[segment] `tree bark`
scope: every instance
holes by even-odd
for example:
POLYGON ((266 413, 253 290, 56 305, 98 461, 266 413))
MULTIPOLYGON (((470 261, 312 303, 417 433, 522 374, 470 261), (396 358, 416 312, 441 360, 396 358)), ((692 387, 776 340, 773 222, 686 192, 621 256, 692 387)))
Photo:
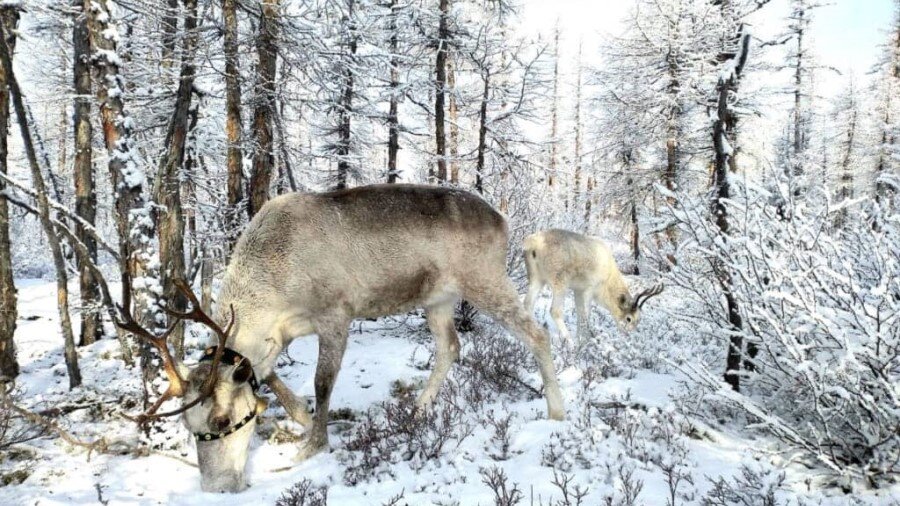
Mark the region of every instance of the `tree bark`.
POLYGON ((344 61, 343 78, 343 86, 341 92, 339 115, 337 155, 338 159, 337 166, 337 181, 335 189, 347 189, 351 166, 349 158, 351 150, 352 124, 354 89, 354 73, 353 69, 355 57, 357 50, 357 41, 354 12, 355 0, 347 0, 348 14, 344 21, 348 38, 346 46, 342 51, 342 57, 344 61))
POLYGON ((269 198, 269 192, 274 164, 274 149, 273 123, 276 112, 275 84, 277 68, 277 41, 279 29, 279 0, 263 0, 261 10, 257 40, 257 50, 258 60, 256 90, 257 94, 254 113, 254 131, 256 135, 256 141, 249 193, 250 193, 248 214, 251 219, 269 198))
POLYGON ((399 178, 397 163, 399 148, 399 132, 398 109, 400 99, 399 94, 399 61, 398 57, 399 45, 398 41, 399 35, 397 24, 398 10, 397 0, 391 0, 390 5, 391 10, 389 23, 390 37, 389 45, 391 53, 390 62, 390 91, 388 121, 388 144, 387 177, 387 183, 396 183, 399 178))
POLYGON ((171 82, 171 76, 170 72, 175 64, 175 54, 177 43, 178 17, 178 0, 164 0, 165 4, 161 21, 162 47, 160 63, 165 75, 164 78, 167 83, 171 82))
MULTIPOLYGON (((159 240, 160 273, 163 289, 163 295, 169 306, 178 311, 183 311, 187 303, 174 284, 176 280, 185 279, 184 246, 184 215, 181 194, 181 169, 184 163, 195 74, 194 58, 197 44, 197 0, 184 0, 185 12, 184 27, 185 35, 182 50, 182 59, 179 84, 176 94, 175 108, 169 124, 165 142, 167 148, 159 166, 156 201, 160 205, 156 217, 159 240)), ((170 337, 177 359, 183 356, 184 324, 179 322, 170 337)))
POLYGON ((236 8, 237 0, 222 0, 222 7, 224 22, 225 80, 226 104, 226 136, 228 144, 226 160, 227 180, 227 201, 229 208, 227 212, 227 233, 226 260, 235 244, 238 236, 237 232, 240 222, 239 206, 243 199, 243 169, 241 103, 241 91, 238 52, 238 26, 236 8))
POLYGON ((437 47, 437 53, 435 63, 435 140, 437 169, 436 177, 439 184, 445 183, 448 178, 447 168, 445 122, 445 91, 447 83, 447 58, 449 38, 448 16, 449 12, 449 0, 439 0, 439 23, 437 47))
MULTIPOLYGON (((0 198, 0 378, 11 380, 19 374, 14 338, 17 316, 17 295, 13 276, 9 227, 8 200, 0 198)), ((7 174, 9 110, 9 95, 6 73, 0 65, 0 172, 7 174)), ((6 41, 12 51, 15 44, 14 30, 18 20, 18 11, 14 8, 0 8, 0 22, 4 25, 5 33, 10 34, 6 41)), ((0 177, 0 194, 7 188, 5 181, 0 177)))
POLYGON ((482 70, 483 90, 479 113, 479 132, 476 163, 476 180, 475 187, 479 194, 483 194, 483 176, 485 168, 485 157, 487 138, 487 112, 490 89, 490 83, 491 79, 490 70, 486 68, 482 70))
POLYGON ((8 29, 4 23, 0 23, 0 56, 12 102, 17 118, 24 148, 31 172, 41 223, 47 238, 56 271, 57 285, 57 305, 64 342, 64 353, 70 388, 80 386, 82 382, 74 336, 69 315, 67 276, 64 254, 52 219, 47 190, 34 147, 28 116, 26 112, 22 95, 13 71, 11 55, 6 43, 8 29))
MULTIPOLYGON (((92 154, 91 95, 92 90, 90 57, 91 53, 87 13, 81 10, 82 0, 74 0, 73 8, 77 12, 73 28, 73 37, 74 59, 73 70, 75 98, 73 119, 74 123, 74 160, 73 175, 75 190, 75 213, 92 227, 95 223, 97 202, 95 191, 92 154)), ((81 298, 81 324, 79 345, 88 345, 94 343, 102 334, 102 322, 99 311, 100 303, 100 291, 94 272, 86 262, 97 263, 97 247, 95 239, 85 229, 81 222, 75 221, 75 233, 78 240, 84 244, 86 249, 86 258, 79 257, 78 267, 81 298)))
MULTIPOLYGON (((728 78, 720 76, 717 86, 716 114, 712 132, 715 157, 713 177, 713 196, 711 209, 716 226, 723 242, 728 240, 729 232, 729 222, 725 201, 730 198, 729 169, 736 170, 736 165, 732 163, 734 150, 737 143, 736 135, 737 117, 728 99, 737 95, 739 82, 748 56, 750 37, 740 26, 734 39, 737 50, 726 51, 719 57, 720 61, 735 60, 734 70, 728 78)), ((717 260, 713 264, 716 275, 725 297, 727 318, 730 334, 727 352, 724 379, 735 391, 740 391, 741 363, 744 356, 743 349, 744 343, 741 334, 742 322, 737 301, 732 290, 732 279, 727 267, 717 260)), ((755 348, 748 346, 748 355, 755 356, 755 348)))
POLYGON ((582 94, 582 48, 579 43, 576 83, 576 89, 574 121, 575 134, 574 145, 574 158, 575 164, 573 180, 573 185, 571 191, 573 206, 573 210, 577 208, 581 193, 582 164, 581 155, 582 129, 581 120, 582 94))
POLYGON ((549 174, 547 180, 549 186, 553 186, 557 177, 558 151, 558 113, 559 95, 558 91, 559 83, 559 44, 560 30, 558 20, 554 30, 554 50, 553 57, 554 61, 553 72, 553 89, 551 109, 550 160, 549 174))
MULTIPOLYGON (((138 307, 134 312, 135 317, 141 321, 155 321, 156 312, 154 286, 157 281, 153 268, 156 258, 152 243, 153 229, 144 191, 145 177, 137 163, 132 144, 132 122, 125 109, 123 95, 126 87, 120 72, 116 38, 104 35, 118 30, 109 11, 107 0, 84 0, 84 11, 88 13, 88 24, 90 33, 94 71, 95 94, 99 105, 100 121, 108 159, 108 169, 115 202, 115 221, 119 244, 119 268, 123 287, 134 287, 136 291, 134 299, 138 307), (134 286, 133 280, 140 280, 139 286, 134 286)), ((140 347, 142 359, 142 374, 145 386, 158 373, 153 364, 151 346, 144 341, 140 347)), ((123 341, 123 345, 127 353, 127 342, 123 341)))
POLYGON ((452 56, 448 56, 447 67, 447 80, 449 92, 448 103, 448 111, 450 123, 450 182, 453 184, 459 184, 459 134, 455 71, 452 56))

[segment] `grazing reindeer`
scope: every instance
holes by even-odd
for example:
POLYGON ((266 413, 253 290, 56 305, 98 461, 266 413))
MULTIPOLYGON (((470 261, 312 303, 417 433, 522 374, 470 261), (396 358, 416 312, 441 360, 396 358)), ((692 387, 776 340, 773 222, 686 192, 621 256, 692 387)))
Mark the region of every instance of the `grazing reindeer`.
POLYGON ((621 332, 630 332, 638 325, 642 305, 650 298, 662 292, 662 284, 644 291, 633 298, 609 248, 599 239, 560 229, 552 229, 529 235, 524 242, 524 253, 529 283, 525 304, 528 312, 532 315, 535 298, 546 284, 550 285, 553 295, 551 315, 560 333, 567 341, 571 339, 562 316, 563 305, 566 290, 571 288, 575 294, 575 302, 578 321, 578 340, 583 340, 585 332, 589 330, 587 316, 593 299, 610 311, 621 332))
POLYGON ((329 400, 346 346, 350 322, 356 318, 380 317, 424 306, 430 328, 436 339, 435 366, 417 402, 424 407, 431 404, 460 350, 453 324, 454 306, 463 298, 492 317, 524 342, 537 358, 545 389, 550 419, 564 418, 563 403, 550 354, 549 337, 523 308, 506 273, 507 231, 505 220, 482 199, 457 189, 407 185, 377 185, 327 193, 282 195, 265 204, 243 232, 228 266, 218 298, 218 316, 214 322, 200 313, 195 297, 188 295, 193 311, 180 316, 204 323, 219 337, 219 346, 208 349, 201 364, 189 372, 171 359, 164 339, 129 326, 160 349, 172 387, 165 397, 184 396, 184 405, 170 415, 183 411, 185 424, 198 437, 197 450, 203 490, 236 492, 246 487, 244 469, 256 415, 264 407, 254 394, 255 377, 265 378, 294 418, 308 426, 297 457, 303 459, 326 448, 329 400), (318 334, 318 359, 314 382, 317 407, 313 420, 273 373, 277 356, 295 337, 318 334), (223 330, 217 322, 230 322, 223 330))

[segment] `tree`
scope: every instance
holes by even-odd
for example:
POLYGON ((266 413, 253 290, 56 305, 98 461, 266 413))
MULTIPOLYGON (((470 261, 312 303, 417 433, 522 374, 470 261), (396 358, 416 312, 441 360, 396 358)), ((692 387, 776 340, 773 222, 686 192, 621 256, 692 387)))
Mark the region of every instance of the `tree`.
POLYGON ((835 123, 839 128, 836 145, 839 164, 837 178, 837 187, 836 196, 838 201, 845 204, 835 215, 835 227, 842 228, 846 225, 848 216, 847 202, 854 197, 855 174, 859 169, 861 135, 859 99, 854 79, 851 77, 846 88, 837 98, 834 113, 835 123))
POLYGON ((435 62, 435 104, 434 108, 436 160, 437 165, 436 178, 439 183, 444 183, 448 180, 445 123, 445 101, 447 82, 447 63, 450 41, 449 16, 449 0, 439 0, 439 24, 436 43, 437 47, 435 62))
POLYGON ((228 251, 232 250, 237 239, 236 229, 240 221, 238 208, 243 199, 243 158, 242 145, 241 96, 240 74, 238 52, 238 25, 236 9, 236 0, 222 0, 222 5, 224 33, 225 72, 226 100, 226 134, 228 143, 226 164, 227 174, 228 231, 229 231, 228 251))
POLYGON ((253 163, 249 192, 248 214, 251 219, 269 198, 269 192, 274 164, 274 151, 273 124, 276 113, 276 83, 278 48, 280 0, 262 0, 256 43, 258 60, 255 90, 254 124, 255 140, 253 163))
POLYGON ((559 47, 560 31, 559 20, 557 20, 554 30, 553 61, 553 72, 552 76, 553 86, 551 109, 550 149, 549 172, 547 179, 548 186, 552 187, 557 176, 558 154, 558 131, 559 91, 559 47))
MULTIPOLYGON (((606 118, 624 120, 631 128, 617 127, 616 131, 628 133, 621 138, 627 143, 637 142, 648 170, 654 169, 656 181, 667 189, 668 195, 697 183, 689 177, 683 154, 708 146, 708 133, 697 127, 705 124, 699 105, 705 101, 702 87, 697 85, 705 79, 697 70, 715 60, 717 37, 713 12, 708 3, 683 0, 639 0, 626 19, 623 33, 608 40, 604 46, 605 62, 594 77, 601 87, 601 100, 615 111, 606 118)), ((658 245, 666 251, 667 262, 673 263, 678 242, 675 226, 655 227, 664 233, 668 246, 658 245)), ((637 180, 639 191, 652 188, 637 180)), ((632 190, 628 186, 617 185, 626 194, 632 190)), ((668 206, 676 205, 671 197, 665 197, 668 206)), ((646 193, 637 197, 641 202, 646 193)))
MULTIPOLYGON (((14 339, 17 315, 17 295, 13 277, 12 259, 10 243, 10 219, 7 200, 0 197, 0 378, 13 379, 19 374, 19 367, 16 357, 16 349, 14 339)), ((8 150, 9 101, 8 80, 4 68, 0 65, 0 173, 5 176, 8 172, 7 162, 8 150)), ((13 52, 15 45, 14 29, 18 21, 18 12, 16 7, 0 7, 0 21, 4 26, 4 34, 11 34, 4 42, 13 52)), ((6 189, 5 180, 0 176, 0 195, 6 189)))
MULTIPOLYGON (((84 9, 87 13, 95 75, 95 93, 99 107, 101 128, 108 157, 108 169, 114 194, 115 220, 118 239, 120 276, 124 289, 135 288, 134 299, 138 307, 135 317, 145 321, 156 321, 159 312, 155 294, 162 292, 155 269, 159 257, 153 246, 153 223, 145 192, 145 178, 138 155, 134 147, 133 123, 126 110, 123 98, 126 88, 120 69, 121 59, 118 54, 118 28, 110 13, 106 0, 85 0, 84 9)), ((141 346, 143 385, 148 385, 158 372, 153 363, 153 347, 144 342, 141 346)))
MULTIPOLYGON (((73 4, 75 15, 72 35, 73 39, 74 115, 74 160, 73 175, 75 191, 75 212, 86 223, 92 226, 95 224, 97 202, 93 170, 92 148, 93 132, 90 118, 91 112, 91 59, 90 37, 88 26, 88 13, 82 10, 83 1, 75 0, 73 4)), ((79 261, 79 282, 82 305, 79 345, 93 344, 102 334, 102 323, 98 309, 100 302, 100 294, 93 270, 83 261, 79 261)), ((75 223, 75 232, 78 240, 84 244, 87 250, 87 261, 97 263, 97 246, 92 234, 87 233, 81 220, 75 223)))
MULTIPOLYGON (((185 35, 181 55, 181 69, 174 110, 168 126, 165 142, 166 150, 161 159, 156 184, 156 200, 159 205, 156 214, 156 218, 159 241, 160 275, 164 297, 175 310, 183 311, 186 304, 174 282, 185 279, 185 259, 184 238, 185 224, 182 200, 181 170, 185 160, 185 154, 189 131, 189 117, 194 89, 195 70, 194 60, 198 36, 197 0, 184 0, 185 11, 184 27, 185 35)), ((175 356, 180 358, 183 354, 184 325, 179 322, 170 337, 175 349, 175 356)))
POLYGON ((397 0, 390 0, 389 27, 390 72, 389 93, 388 132, 387 163, 387 183, 396 183, 399 177, 397 163, 399 148, 399 139, 400 127, 398 115, 398 110, 401 98, 400 87, 399 36, 398 20, 400 8, 397 0))
MULTIPOLYGON (((728 240, 729 228, 727 209, 725 204, 731 196, 731 190, 728 178, 729 172, 737 169, 734 159, 734 148, 736 144, 737 118, 733 104, 749 54, 750 35, 744 32, 743 25, 739 25, 736 33, 722 50, 719 57, 723 67, 720 71, 716 88, 717 92, 715 115, 712 132, 715 159, 712 183, 713 193, 711 213, 722 241, 728 240)), ((724 379, 736 391, 740 391, 740 372, 744 345, 741 330, 743 324, 737 302, 732 292, 733 278, 726 268, 714 260, 714 269, 725 298, 728 324, 729 338, 724 379)), ((723 2, 722 9, 728 16, 727 7, 723 2)))
POLYGON ((877 67, 878 76, 876 84, 877 102, 877 109, 876 113, 880 123, 879 128, 880 140, 876 150, 875 177, 875 199, 880 205, 890 201, 890 195, 896 192, 887 183, 886 178, 897 174, 900 157, 900 99, 896 98, 900 90, 900 0, 895 0, 894 28, 885 46, 877 67))
POLYGON ((357 21, 356 0, 346 0, 346 12, 341 16, 340 69, 341 86, 338 93, 339 97, 337 109, 337 125, 335 129, 338 138, 332 149, 337 159, 337 181, 334 189, 344 189, 348 187, 348 182, 353 164, 350 159, 352 148, 354 104, 356 80, 357 64, 356 57, 359 43, 357 21))
POLYGON ((32 138, 30 120, 24 105, 24 100, 13 70, 11 53, 6 43, 8 28, 0 21, 0 57, 14 110, 15 110, 36 196, 40 221, 47 238, 56 271, 57 287, 57 304, 61 329, 64 340, 64 353, 70 388, 79 387, 82 382, 69 311, 68 298, 68 279, 63 251, 59 240, 51 213, 47 190, 32 138))

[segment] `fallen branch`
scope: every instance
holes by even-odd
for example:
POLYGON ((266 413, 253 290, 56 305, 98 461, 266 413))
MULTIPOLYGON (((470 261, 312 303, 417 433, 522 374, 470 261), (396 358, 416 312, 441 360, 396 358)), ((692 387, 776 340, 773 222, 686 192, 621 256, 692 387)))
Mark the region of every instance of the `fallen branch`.
POLYGON ((131 452, 133 448, 122 442, 110 442, 104 437, 89 442, 80 440, 64 429, 56 422, 46 417, 16 405, 9 397, 9 390, 0 388, 0 406, 16 413, 30 422, 56 434, 67 443, 72 446, 86 449, 88 461, 94 451, 106 454, 122 454, 131 452), (120 449, 116 450, 117 445, 120 449))

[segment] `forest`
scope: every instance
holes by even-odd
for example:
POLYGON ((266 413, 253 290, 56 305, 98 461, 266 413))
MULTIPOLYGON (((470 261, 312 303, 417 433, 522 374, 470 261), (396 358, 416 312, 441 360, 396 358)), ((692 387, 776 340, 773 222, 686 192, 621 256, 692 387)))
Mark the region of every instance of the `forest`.
MULTIPOLYGON (((587 38, 559 19, 543 16, 551 0, 0 0, 0 504, 84 504, 471 505, 900 505, 900 0, 624 0, 573 13, 598 24, 587 38), (847 4, 889 13, 879 26, 863 27, 880 41, 863 73, 835 67, 820 39, 828 10, 847 4), (554 254, 574 254, 586 243, 598 268, 565 285, 553 281, 554 254), (309 323, 278 308, 291 297, 277 291, 309 283, 309 323), (256 348, 240 348, 261 316, 278 313, 277 331, 256 330, 256 348), (449 294, 437 304, 425 288, 449 294)), ((565 0, 558 7, 576 12, 581 2, 565 0)))

